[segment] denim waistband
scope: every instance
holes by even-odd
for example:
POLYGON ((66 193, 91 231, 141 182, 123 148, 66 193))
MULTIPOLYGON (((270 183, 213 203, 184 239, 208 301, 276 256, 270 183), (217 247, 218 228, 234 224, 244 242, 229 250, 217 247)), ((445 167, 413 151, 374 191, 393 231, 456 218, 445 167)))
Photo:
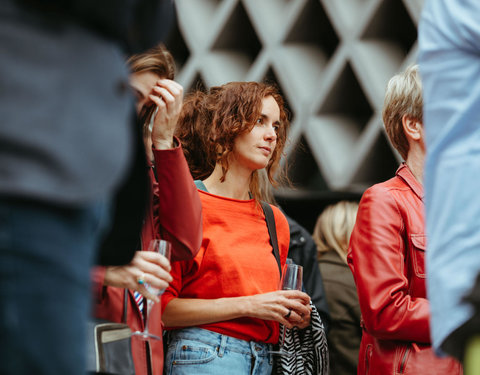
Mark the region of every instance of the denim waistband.
POLYGON ((196 327, 193 327, 176 330, 168 331, 168 343, 171 345, 180 340, 184 339, 197 341, 214 347, 218 347, 218 354, 221 358, 226 349, 242 354, 249 355, 253 354, 256 356, 270 356, 268 352, 272 350, 271 344, 261 343, 263 342, 248 341, 236 338, 226 335, 196 327))

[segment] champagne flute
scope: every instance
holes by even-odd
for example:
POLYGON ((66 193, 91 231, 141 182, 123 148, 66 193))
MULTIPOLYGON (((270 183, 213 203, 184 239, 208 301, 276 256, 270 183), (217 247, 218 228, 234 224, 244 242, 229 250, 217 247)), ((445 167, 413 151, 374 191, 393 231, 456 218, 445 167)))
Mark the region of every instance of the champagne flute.
MULTIPOLYGON (((149 316, 155 301, 147 298, 146 307, 146 313, 144 325, 144 331, 137 331, 131 334, 135 336, 143 340, 153 339, 156 340, 161 340, 161 337, 153 334, 148 331, 148 326, 149 316)), ((171 248, 171 243, 168 241, 159 239, 155 239, 150 241, 148 251, 153 251, 158 253, 170 260, 171 248)), ((150 294, 158 296, 162 295, 165 289, 158 289, 154 287, 147 283, 143 284, 150 294)))
MULTIPOLYGON (((280 290, 297 290, 302 291, 303 266, 298 265, 288 262, 283 266, 283 273, 280 285, 280 290)), ((283 347, 285 339, 286 328, 287 327, 283 326, 282 340, 281 340, 278 351, 270 351, 269 353, 273 354, 291 356, 295 355, 295 353, 286 351, 283 347)))

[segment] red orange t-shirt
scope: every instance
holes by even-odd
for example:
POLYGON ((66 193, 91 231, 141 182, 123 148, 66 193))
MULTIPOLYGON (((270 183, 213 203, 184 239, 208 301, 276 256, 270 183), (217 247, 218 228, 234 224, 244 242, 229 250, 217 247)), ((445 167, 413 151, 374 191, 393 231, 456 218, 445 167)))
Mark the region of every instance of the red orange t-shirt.
MULTIPOLYGON (((260 294, 278 290, 280 274, 272 248, 263 210, 254 200, 239 200, 218 196, 199 190, 203 213, 203 237, 201 249, 192 261, 181 261, 172 263, 172 271, 173 281, 162 296, 162 309, 171 301, 175 297, 184 298, 212 299, 260 294)), ((241 339, 270 343, 278 342, 278 323, 249 317, 244 317, 227 321, 202 325, 198 327, 241 339)), ((274 214, 281 262, 282 267, 286 260, 289 244, 289 226, 285 217, 277 207, 272 206, 274 214)))

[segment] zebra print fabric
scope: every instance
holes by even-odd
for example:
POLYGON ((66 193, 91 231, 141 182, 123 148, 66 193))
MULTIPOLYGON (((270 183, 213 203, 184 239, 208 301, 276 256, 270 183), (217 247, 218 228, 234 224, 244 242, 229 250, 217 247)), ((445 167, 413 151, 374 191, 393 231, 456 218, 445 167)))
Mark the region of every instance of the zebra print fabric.
MULTIPOLYGON (((327 342, 324 326, 320 316, 314 305, 310 302, 312 309, 310 325, 302 330, 295 327, 286 330, 284 349, 289 352, 294 352, 296 356, 289 356, 285 355, 275 356, 274 368, 272 374, 281 375, 329 375, 329 362, 327 342)), ((284 332, 282 326, 280 332, 284 332)))

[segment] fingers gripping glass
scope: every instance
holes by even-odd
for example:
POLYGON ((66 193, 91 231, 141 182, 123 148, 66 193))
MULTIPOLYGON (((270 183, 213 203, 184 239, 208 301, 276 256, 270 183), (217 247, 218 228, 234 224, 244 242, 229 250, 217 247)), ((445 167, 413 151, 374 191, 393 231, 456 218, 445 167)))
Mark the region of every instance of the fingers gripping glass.
MULTIPOLYGON (((280 290, 302 290, 303 267, 292 263, 286 263, 283 268, 283 272, 282 277, 280 284, 280 290)), ((295 355, 295 353, 287 351, 284 348, 285 335, 286 331, 286 327, 282 325, 283 328, 282 339, 279 345, 279 349, 276 351, 270 351, 271 354, 291 356, 295 355)), ((285 318, 289 318, 292 312, 291 308, 285 316, 285 318)))
MULTIPOLYGON (((147 299, 146 306, 146 313, 144 325, 144 331, 137 331, 131 334, 143 340, 153 339, 156 340, 161 340, 161 337, 148 332, 148 324, 150 313, 155 302, 154 300, 147 299)), ((158 253, 170 260, 171 248, 171 243, 167 241, 155 239, 150 242, 148 249, 149 251, 153 251, 158 253)), ((164 289, 160 290, 152 286, 147 283, 143 283, 148 292, 154 295, 159 296, 164 292, 164 289)))

